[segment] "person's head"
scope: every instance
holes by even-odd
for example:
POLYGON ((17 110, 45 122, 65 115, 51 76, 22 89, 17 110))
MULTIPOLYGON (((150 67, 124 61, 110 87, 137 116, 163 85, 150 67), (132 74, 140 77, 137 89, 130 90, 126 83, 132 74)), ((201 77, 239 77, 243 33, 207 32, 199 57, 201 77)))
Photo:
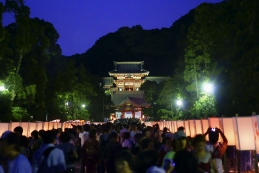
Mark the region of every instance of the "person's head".
POLYGON ((97 137, 97 130, 95 129, 91 129, 89 132, 89 138, 94 139, 98 138, 97 137))
POLYGON ((179 131, 185 131, 185 128, 182 126, 181 126, 176 130, 179 131))
POLYGON ((124 132, 123 134, 123 138, 126 139, 130 139, 130 132, 124 132))
POLYGON ((116 172, 120 173, 118 172, 132 172, 134 169, 134 164, 131 153, 129 151, 125 150, 123 150, 119 151, 115 156, 115 158, 116 172))
POLYGON ((154 150, 154 143, 151 139, 147 138, 143 139, 140 141, 140 147, 142 151, 149 150, 154 150))
POLYGON ((76 131, 77 133, 81 133, 83 129, 82 126, 76 126, 76 131))
POLYGON ((109 135, 110 141, 117 142, 118 140, 118 134, 114 132, 113 132, 109 135))
POLYGON ((60 142, 63 143, 69 143, 71 139, 71 137, 69 133, 67 132, 62 132, 59 137, 60 142))
POLYGON ((197 152, 199 152, 205 150, 206 144, 206 140, 204 135, 200 134, 198 134, 198 136, 197 134, 193 140, 193 145, 195 148, 197 152))
POLYGON ((213 131, 211 129, 208 135, 209 135, 209 142, 214 145, 215 144, 218 142, 219 138, 219 133, 217 131, 213 131))
POLYGON ((140 143, 140 140, 144 139, 144 135, 140 133, 136 133, 134 136, 135 141, 138 143, 140 143))
POLYGON ((134 131, 137 130, 137 123, 132 123, 131 125, 131 129, 134 131))
POLYGON ((47 132, 46 130, 42 137, 43 143, 48 144, 52 144, 56 142, 56 132, 52 130, 48 130, 47 132))
POLYGON ((176 152, 177 151, 181 150, 186 149, 187 143, 186 136, 184 132, 183 131, 179 131, 175 133, 173 139, 174 137, 174 142, 176 152))
POLYGON ((150 130, 146 128, 145 130, 144 128, 142 132, 148 139, 151 135, 151 131, 150 130))
POLYGON ((172 139, 168 137, 163 138, 163 141, 162 141, 164 145, 168 148, 172 147, 172 139))
POLYGON ((136 168, 137 172, 139 172, 143 173, 147 171, 150 167, 155 166, 156 166, 158 159, 158 153, 154 150, 149 150, 139 153, 136 159, 136 168))
POLYGON ((109 133, 111 131, 112 127, 110 123, 106 123, 106 125, 105 123, 103 129, 105 133, 109 133))
POLYGON ((14 134, 15 132, 18 136, 22 136, 23 132, 23 128, 19 126, 18 126, 14 128, 14 134))
POLYGON ((89 132, 90 128, 90 125, 89 124, 85 124, 83 127, 85 132, 89 132))
POLYGON ((8 158, 14 159, 12 158, 14 157, 20 153, 20 142, 19 138, 20 138, 17 134, 10 131, 7 131, 3 133, 0 139, 0 153, 1 153, 8 158))
POLYGON ((34 140, 37 140, 38 138, 39 132, 36 130, 35 130, 31 132, 31 135, 34 140))
POLYGON ((168 131, 167 127, 164 127, 163 129, 163 133, 166 133, 168 131))
POLYGON ((198 161, 195 155, 192 153, 186 150, 182 150, 178 152, 176 152, 176 153, 173 160, 175 164, 174 171, 178 173, 198 173, 199 171, 199 166, 198 161))
POLYGON ((45 130, 40 130, 38 134, 38 137, 41 139, 45 132, 45 130))

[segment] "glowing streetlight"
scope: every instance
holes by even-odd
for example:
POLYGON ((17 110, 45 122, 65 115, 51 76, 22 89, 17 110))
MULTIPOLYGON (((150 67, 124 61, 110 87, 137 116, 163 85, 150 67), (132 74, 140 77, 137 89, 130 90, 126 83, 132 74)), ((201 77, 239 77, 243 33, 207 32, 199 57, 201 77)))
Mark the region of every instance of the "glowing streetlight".
POLYGON ((208 94, 214 93, 213 92, 214 88, 213 84, 209 83, 204 83, 203 87, 203 91, 208 94))
POLYGON ((87 106, 84 104, 81 106, 84 108, 87 106))
POLYGON ((176 104, 178 107, 182 107, 183 105, 183 101, 182 100, 178 100, 177 99, 176 104))
POLYGON ((66 106, 70 105, 68 104, 70 103, 66 102, 66 106))
POLYGON ((0 91, 5 91, 5 89, 6 91, 5 86, 0 86, 0 91))

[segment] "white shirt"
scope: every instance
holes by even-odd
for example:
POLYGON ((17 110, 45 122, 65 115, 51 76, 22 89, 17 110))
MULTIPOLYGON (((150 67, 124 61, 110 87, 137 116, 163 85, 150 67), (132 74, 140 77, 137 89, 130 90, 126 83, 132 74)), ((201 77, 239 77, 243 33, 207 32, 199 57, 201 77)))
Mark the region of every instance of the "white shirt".
MULTIPOLYGON (((13 160, 8 162, 8 167, 9 173, 32 173, 32 169, 30 163, 26 157, 22 154, 20 154, 13 160)), ((1 173, 1 169, 0 171, 1 173)))
MULTIPOLYGON (((222 159, 214 158, 214 159, 216 163, 216 167, 218 171, 218 173, 223 173, 223 170, 222 159)), ((213 153, 214 152, 214 148, 212 144, 207 144, 206 146, 206 150, 213 153)))
POLYGON ((82 132, 84 133, 79 133, 79 137, 81 140, 81 146, 82 148, 85 142, 88 138, 89 134, 89 132, 82 132))
MULTIPOLYGON (((43 164, 42 168, 40 172, 41 173, 55 173, 64 172, 66 169, 66 164, 65 160, 64 153, 61 149, 57 148, 54 148, 50 153, 47 160, 43 164)), ((33 171, 34 173, 38 173, 38 170, 44 158, 43 154, 46 149, 50 147, 54 147, 54 144, 43 144, 40 149, 36 151, 33 157, 33 171)))

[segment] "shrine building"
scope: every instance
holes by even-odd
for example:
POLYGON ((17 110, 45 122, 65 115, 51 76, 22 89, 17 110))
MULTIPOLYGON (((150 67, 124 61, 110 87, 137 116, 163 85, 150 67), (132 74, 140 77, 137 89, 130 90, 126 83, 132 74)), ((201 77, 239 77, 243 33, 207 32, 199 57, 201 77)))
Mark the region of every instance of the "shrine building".
POLYGON ((170 77, 148 77, 149 71, 143 69, 144 61, 139 61, 137 62, 114 62, 114 70, 109 72, 110 77, 104 77, 103 79, 104 85, 104 89, 110 90, 111 96, 111 100, 114 105, 113 105, 115 113, 114 113, 116 118, 143 118, 143 108, 150 108, 150 103, 147 103, 145 99, 145 95, 144 91, 141 91, 140 88, 141 86, 146 80, 155 81, 159 83, 169 78, 170 77))

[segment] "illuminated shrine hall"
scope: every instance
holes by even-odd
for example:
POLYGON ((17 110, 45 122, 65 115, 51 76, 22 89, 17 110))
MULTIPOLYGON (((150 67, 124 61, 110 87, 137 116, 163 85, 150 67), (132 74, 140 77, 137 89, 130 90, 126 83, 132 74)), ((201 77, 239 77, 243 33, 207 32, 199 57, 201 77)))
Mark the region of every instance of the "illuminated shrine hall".
POLYGON ((110 71, 109 74, 110 77, 104 77, 103 79, 104 85, 104 89, 110 90, 111 96, 111 100, 113 103, 116 118, 143 118, 143 108, 150 108, 150 103, 147 103, 145 99, 145 95, 144 91, 141 91, 140 88, 143 83, 148 80, 155 81, 159 83, 169 78, 170 77, 148 77, 149 71, 143 69, 144 61, 138 61, 136 62, 114 62, 114 70, 110 71))

